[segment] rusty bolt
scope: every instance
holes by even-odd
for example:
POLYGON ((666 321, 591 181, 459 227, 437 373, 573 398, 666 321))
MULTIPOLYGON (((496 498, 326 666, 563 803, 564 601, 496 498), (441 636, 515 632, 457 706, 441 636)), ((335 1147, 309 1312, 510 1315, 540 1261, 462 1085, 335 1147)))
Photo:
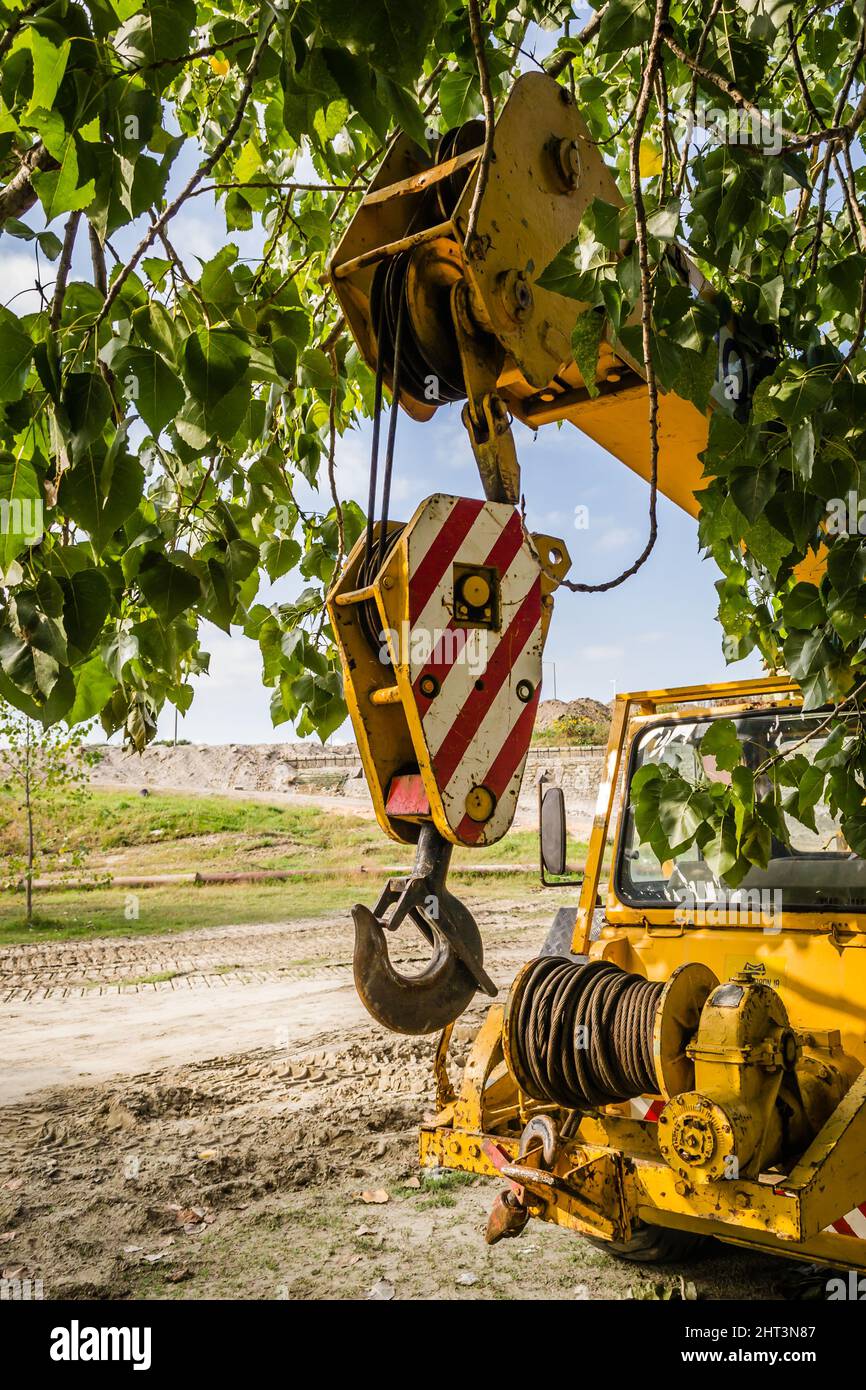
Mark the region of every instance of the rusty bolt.
POLYGON ((498 278, 498 288, 503 305, 510 318, 517 322, 521 322, 531 313, 533 306, 533 296, 531 286, 524 271, 510 270, 501 274, 498 278))
POLYGON ((580 147, 577 140, 564 138, 556 143, 554 152, 559 174, 566 188, 571 191, 577 188, 581 173, 581 160, 580 147))

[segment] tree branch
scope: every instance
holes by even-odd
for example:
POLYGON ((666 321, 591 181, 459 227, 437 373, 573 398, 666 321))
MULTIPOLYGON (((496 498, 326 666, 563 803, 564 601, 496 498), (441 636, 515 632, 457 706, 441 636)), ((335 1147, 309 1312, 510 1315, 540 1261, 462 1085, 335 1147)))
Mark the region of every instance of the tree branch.
POLYGON ((56 332, 60 325, 64 297, 69 275, 77 230, 82 215, 81 211, 73 211, 67 220, 62 248, 58 264, 54 290, 49 319, 49 326, 52 332, 56 332))
MULTIPOLYGON (((606 3, 601 5, 584 27, 574 38, 584 44, 590 42, 597 34, 606 9, 606 3)), ((548 75, 556 78, 572 63, 576 55, 573 51, 565 50, 554 55, 544 68, 548 75)))
POLYGON ((45 7, 49 0, 30 0, 9 22, 7 27, 0 39, 0 61, 5 56, 17 34, 23 26, 26 20, 40 9, 45 7))
POLYGON ((40 141, 33 145, 24 155, 20 166, 13 177, 0 191, 0 228, 8 218, 20 218, 36 203, 37 195, 30 178, 35 169, 43 172, 58 168, 57 162, 40 141))
POLYGON ((470 253, 475 236, 481 204, 488 180, 489 170, 493 157, 493 144, 495 124, 495 109, 484 45, 485 41, 478 0, 468 0, 470 33, 478 71, 485 122, 485 134, 475 187, 468 215, 464 244, 470 253))
POLYGON ((88 221, 88 228, 92 267, 96 287, 104 297, 108 291, 108 286, 106 264, 103 246, 92 223, 88 221))
POLYGON ((95 328, 104 320, 126 281, 144 254, 201 182, 211 171, 231 144, 240 126, 250 98, 261 55, 269 37, 275 21, 271 20, 258 42, 246 72, 234 115, 224 134, 210 155, 200 164, 183 189, 173 201, 153 223, 130 258, 115 277, 101 310, 94 323, 95 328))

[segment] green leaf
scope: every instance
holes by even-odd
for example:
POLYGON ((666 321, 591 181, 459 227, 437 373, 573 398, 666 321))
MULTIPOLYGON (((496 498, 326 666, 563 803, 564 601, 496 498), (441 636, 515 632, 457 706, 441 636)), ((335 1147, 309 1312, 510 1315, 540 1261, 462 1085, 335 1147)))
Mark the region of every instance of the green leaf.
POLYGON ((101 655, 96 655, 74 671, 75 685, 75 695, 74 702, 65 717, 67 723, 70 728, 88 721, 101 712, 115 688, 115 678, 107 669, 101 655))
POLYGON ((154 611, 166 625, 187 609, 193 607, 201 598, 201 585, 197 577, 187 569, 174 563, 159 553, 150 553, 144 559, 139 569, 137 577, 141 589, 154 611))
POLYGON ((662 241, 673 241, 676 237, 679 224, 680 210, 680 204, 678 199, 672 199, 648 215, 647 220, 647 229, 650 235, 662 241))
POLYGON ((379 0, 375 5, 361 6, 354 0, 316 0, 315 15, 322 29, 338 46, 366 59, 379 70, 393 75, 400 83, 414 82, 421 70, 426 52, 444 17, 445 6, 442 0, 379 0))
POLYGON ((412 94, 385 75, 380 72, 380 80, 384 97, 390 110, 403 131, 414 140, 420 148, 426 150, 427 144, 425 119, 417 102, 412 94))
POLYGON ((295 569, 301 557, 301 548, 299 543, 292 538, 279 538, 266 543, 262 546, 261 555, 262 562, 272 582, 295 569))
POLYGON ((183 353, 184 376, 192 394, 207 406, 213 407, 238 384, 246 371, 250 356, 249 344, 231 329, 201 327, 187 339, 183 353))
POLYGON ((597 47, 599 54, 615 53, 620 54, 648 39, 652 29, 652 9, 647 0, 609 0, 603 9, 597 47))
POLYGON ((760 285, 758 310, 756 316, 759 323, 773 323, 778 321, 784 284, 784 278, 780 275, 772 279, 764 282, 760 285))
POLYGON ((442 117, 449 128, 460 126, 471 119, 480 116, 483 110, 477 69, 473 67, 465 69, 461 68, 444 76, 439 87, 439 100, 442 117))
POLYGON ((591 230, 596 240, 603 246, 613 252, 618 253, 621 239, 620 224, 620 208, 597 197, 592 200, 584 216, 584 222, 591 230))
POLYGON ((38 542, 43 536, 43 510, 42 494, 37 474, 30 460, 10 454, 0 454, 0 575, 28 547, 38 542))
POLYGON ((775 494, 779 471, 778 463, 765 460, 759 467, 738 468, 731 474, 729 482, 731 496, 739 509, 750 523, 755 523, 763 514, 770 499, 775 494))
POLYGON ((29 115, 39 109, 51 110, 67 65, 71 44, 68 38, 57 46, 33 25, 22 32, 22 40, 27 43, 31 51, 33 68, 33 83, 31 99, 25 115, 29 115))
POLYGON ((77 458, 101 436, 103 430, 111 415, 113 405, 111 395, 105 382, 99 372, 72 372, 67 378, 63 396, 63 403, 69 419, 72 434, 73 452, 77 458))
POLYGON ((204 299, 227 314, 240 303, 240 295, 231 275, 231 266, 236 263, 238 255, 238 247, 230 243, 224 247, 209 261, 203 266, 199 287, 204 299))
POLYGON ((17 401, 22 395, 34 349, 34 345, 30 338, 22 331, 14 314, 6 308, 0 308, 0 401, 17 401))
POLYGON ((63 621, 69 643, 83 655, 87 654, 100 634, 111 605, 112 593, 108 579, 103 571, 91 568, 79 571, 67 579, 61 578, 60 582, 64 592, 63 621))
POLYGON ((826 617, 824 605, 818 589, 810 583, 802 582, 796 584, 789 594, 785 597, 783 605, 783 617, 786 628, 797 629, 811 630, 824 622, 826 617))
POLYGON ((100 460, 96 454, 89 452, 63 477, 60 490, 62 503, 68 515, 86 531, 97 554, 103 550, 111 537, 135 510, 141 500, 144 472, 139 462, 121 449, 118 456, 112 460, 108 476, 104 476, 104 460, 100 460))
POLYGON ((680 778, 675 778, 664 786, 659 796, 659 821, 673 853, 677 853, 688 847, 705 819, 694 788, 680 778))
POLYGON ((347 49, 325 47, 322 51, 322 57, 337 86, 382 143, 386 140, 390 122, 388 110, 379 98, 374 87, 374 76, 370 66, 347 49))
POLYGON ((734 722, 729 719, 719 719, 712 722, 701 740, 700 748, 702 755, 714 756, 716 767, 721 771, 731 771, 742 762, 742 747, 734 722))
POLYGON ((101 649, 101 655, 106 667, 117 680, 121 680, 129 662, 135 660, 139 653, 139 643, 137 637, 124 626, 118 626, 118 628, 101 649))
POLYGON ((832 651, 827 641, 825 629, 822 627, 817 630, 805 633, 796 631, 789 635, 784 644, 785 663, 791 676, 801 682, 810 676, 821 672, 832 656, 832 651))
POLYGON ((31 181, 42 204, 48 223, 63 213, 87 208, 94 199, 95 183, 92 178, 79 183, 79 163, 75 135, 69 135, 58 157, 59 167, 55 170, 41 171, 33 170, 31 181))
POLYGON ((589 395, 593 398, 599 394, 596 379, 599 347, 605 323, 605 315, 597 309, 589 309, 580 314, 572 332, 571 345, 575 362, 580 372, 589 395))
POLYGON ((861 537, 838 538, 830 548, 827 563, 827 573, 833 587, 839 595, 844 596, 860 588, 866 578, 866 545, 861 537))
POLYGON ((186 399, 183 384, 175 372, 155 350, 146 348, 124 350, 113 362, 113 368, 122 388, 124 398, 133 404, 153 435, 157 437, 163 428, 176 417, 186 399))

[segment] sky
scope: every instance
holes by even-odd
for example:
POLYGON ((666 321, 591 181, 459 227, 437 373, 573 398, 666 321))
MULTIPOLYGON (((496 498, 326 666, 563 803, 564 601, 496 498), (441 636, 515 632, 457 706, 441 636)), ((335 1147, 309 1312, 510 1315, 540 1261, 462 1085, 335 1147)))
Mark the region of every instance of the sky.
MULTIPOLYGON (((542 698, 590 696, 606 702, 617 692, 745 677, 761 672, 756 656, 727 667, 721 649, 722 632, 715 620, 717 568, 698 554, 696 522, 662 497, 659 501, 659 537, 654 551, 638 575, 608 594, 578 595, 559 590, 546 647, 542 698)), ((517 422, 515 429, 529 529, 563 538, 572 557, 571 578, 592 583, 612 578, 633 562, 647 538, 649 490, 645 482, 570 425, 547 425, 535 435, 517 422), (576 508, 586 508, 586 528, 576 526, 576 508)), ((211 653, 210 674, 195 680, 196 695, 188 715, 178 719, 177 737, 204 743, 286 742, 296 738, 290 724, 273 729, 269 712, 270 690, 262 686, 259 648, 239 632, 229 636, 206 622, 202 627, 202 645, 211 653)), ((420 502, 434 492, 480 497, 482 490, 458 405, 441 407, 431 422, 418 424, 402 413, 398 424, 391 511, 393 518, 407 521, 420 502)), ((227 242, 224 219, 207 194, 187 203, 172 223, 171 241, 193 270, 227 242)), ((21 313, 38 309, 33 244, 3 236, 0 240, 0 301, 21 313)), ((339 495, 366 505, 370 444, 368 421, 338 441, 336 470, 339 495)), ((304 585, 298 577, 288 576, 261 591, 260 602, 290 601, 304 585)), ((196 152, 188 147, 175 162, 170 189, 180 187, 197 164, 196 152)), ((242 257, 256 258, 261 253, 262 233, 232 233, 242 257)), ((71 278, 91 278, 86 238, 80 235, 71 278)), ((141 227, 122 231, 111 242, 125 259, 141 237, 141 227)), ((555 36, 535 32, 527 41, 540 59, 553 46, 555 36)), ((300 479, 298 501, 330 507, 330 497, 316 494, 300 479)), ((167 706, 160 719, 158 738, 172 738, 176 714, 167 706)), ((54 268, 42 258, 40 274, 49 294, 54 268)), ((39 230, 45 221, 38 204, 25 220, 39 230)), ((348 722, 330 738, 333 743, 352 738, 348 722)), ((296 171, 299 178, 311 174, 302 161, 296 171)), ((63 218, 57 218, 53 228, 62 235, 63 218)))

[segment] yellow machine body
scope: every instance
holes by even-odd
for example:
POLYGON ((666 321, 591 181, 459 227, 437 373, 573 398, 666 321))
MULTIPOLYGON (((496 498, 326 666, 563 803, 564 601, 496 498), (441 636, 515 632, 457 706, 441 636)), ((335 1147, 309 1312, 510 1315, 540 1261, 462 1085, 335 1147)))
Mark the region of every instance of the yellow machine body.
MULTIPOLYGON (((679 906, 637 907, 620 900, 612 873, 602 907, 598 901, 620 780, 635 739, 656 723, 736 714, 753 709, 797 710, 796 689, 785 678, 623 695, 617 699, 571 949, 654 981, 670 981, 699 964, 708 973, 694 1012, 698 1019, 679 1090, 661 1083, 656 1094, 582 1113, 568 1130, 565 1113, 532 1098, 509 1069, 508 1010, 495 1003, 480 1029, 458 1093, 420 1133, 421 1162, 505 1177, 531 1215, 603 1240, 626 1241, 640 1223, 698 1233, 818 1262, 866 1270, 866 918, 857 910, 785 910, 770 924, 760 905, 720 906, 710 924, 679 906), (530 1120, 546 1114, 568 1133, 551 1154, 519 1142, 530 1120)), ((626 794, 613 841, 614 863, 625 831, 626 794)), ((657 1048, 658 1075, 663 1076, 664 1040, 657 1048)))
MULTIPOLYGON (((481 145, 439 163, 405 136, 395 140, 332 258, 330 272, 336 293, 365 360, 374 367, 379 353, 370 294, 376 265, 406 251, 412 257, 406 292, 410 322, 431 363, 453 363, 457 352, 467 393, 470 434, 485 483, 497 470, 505 476, 505 496, 518 500, 516 460, 505 462, 508 413, 533 428, 566 419, 647 480, 650 476, 650 443, 646 384, 639 364, 603 331, 597 365, 598 395, 590 395, 571 352, 571 333, 584 306, 536 283, 543 270, 577 233, 584 212, 595 197, 619 207, 622 197, 568 90, 541 72, 518 78, 496 123, 494 149, 472 246, 463 244, 481 153, 481 145), (455 204, 436 196, 462 172, 465 182, 455 204), (499 458, 490 458, 483 440, 487 425, 499 458)), ((660 400, 659 488, 692 516, 699 512, 694 494, 703 484, 699 453, 706 447, 709 419, 690 402, 669 391, 660 400)), ((401 390, 401 403, 416 419, 429 419, 438 407, 434 381, 428 395, 401 390)), ((710 293, 707 282, 682 254, 676 256, 683 278, 699 293, 710 293)))
MULTIPOLYGON (((598 898, 627 753, 667 706, 687 708, 664 719, 692 719, 767 706, 796 711, 799 692, 786 678, 654 691, 617 698, 570 952, 582 962, 603 962, 662 986, 652 1039, 657 1090, 624 1103, 564 1109, 538 1098, 517 1066, 511 1005, 530 966, 516 978, 509 1005, 489 1009, 456 1093, 447 1075, 448 1022, 435 1059, 439 1115, 420 1129, 421 1163, 505 1178, 510 1202, 498 1212, 499 1234, 517 1234, 530 1215, 605 1241, 627 1244, 640 1224, 708 1235, 808 1259, 866 1269, 866 918, 856 909, 784 911, 769 929, 761 911, 719 909, 711 918, 664 901, 636 906, 619 897, 612 873, 604 903, 598 898)), ((540 72, 517 80, 497 121, 474 235, 467 240, 469 213, 481 174, 483 132, 469 125, 443 136, 436 151, 424 151, 401 135, 391 146, 330 263, 331 281, 361 353, 416 419, 428 420, 445 401, 466 400, 463 415, 492 517, 506 524, 522 494, 510 417, 533 427, 568 420, 638 475, 650 479, 649 409, 643 369, 603 324, 596 368, 598 394, 592 395, 572 355, 570 336, 583 306, 537 283, 547 264, 575 237, 591 199, 622 203, 614 180, 567 90, 540 72)), ((401 639, 377 656, 375 633, 425 627, 412 607, 412 537, 441 516, 442 499, 432 498, 405 528, 391 523, 374 568, 369 543, 360 540, 329 597, 329 612, 343 664, 346 695, 379 823, 392 838, 412 843, 434 832, 450 843, 491 844, 511 822, 525 754, 517 686, 537 699, 541 652, 555 588, 570 563, 561 542, 522 536, 523 557, 541 581, 542 609, 532 650, 519 646, 499 729, 473 745, 455 742, 467 764, 453 805, 436 758, 444 743, 431 735, 419 682, 434 673, 413 663, 401 639), (490 795, 490 754, 515 743, 506 793, 490 795)), ((658 489, 696 517, 709 417, 671 391, 659 403, 658 489)), ((500 575, 488 552, 448 557, 437 602, 452 626, 467 616, 502 634, 500 575)), ((670 260, 694 294, 712 296, 712 289, 677 247, 670 260)), ((820 553, 799 570, 799 578, 818 579, 825 558, 820 553)), ((753 365, 739 353, 747 396, 753 365)), ((383 934, 367 912, 368 941, 383 934)), ((613 856, 626 833, 621 809, 613 856)), ((475 699, 464 680, 460 698, 475 699)))

